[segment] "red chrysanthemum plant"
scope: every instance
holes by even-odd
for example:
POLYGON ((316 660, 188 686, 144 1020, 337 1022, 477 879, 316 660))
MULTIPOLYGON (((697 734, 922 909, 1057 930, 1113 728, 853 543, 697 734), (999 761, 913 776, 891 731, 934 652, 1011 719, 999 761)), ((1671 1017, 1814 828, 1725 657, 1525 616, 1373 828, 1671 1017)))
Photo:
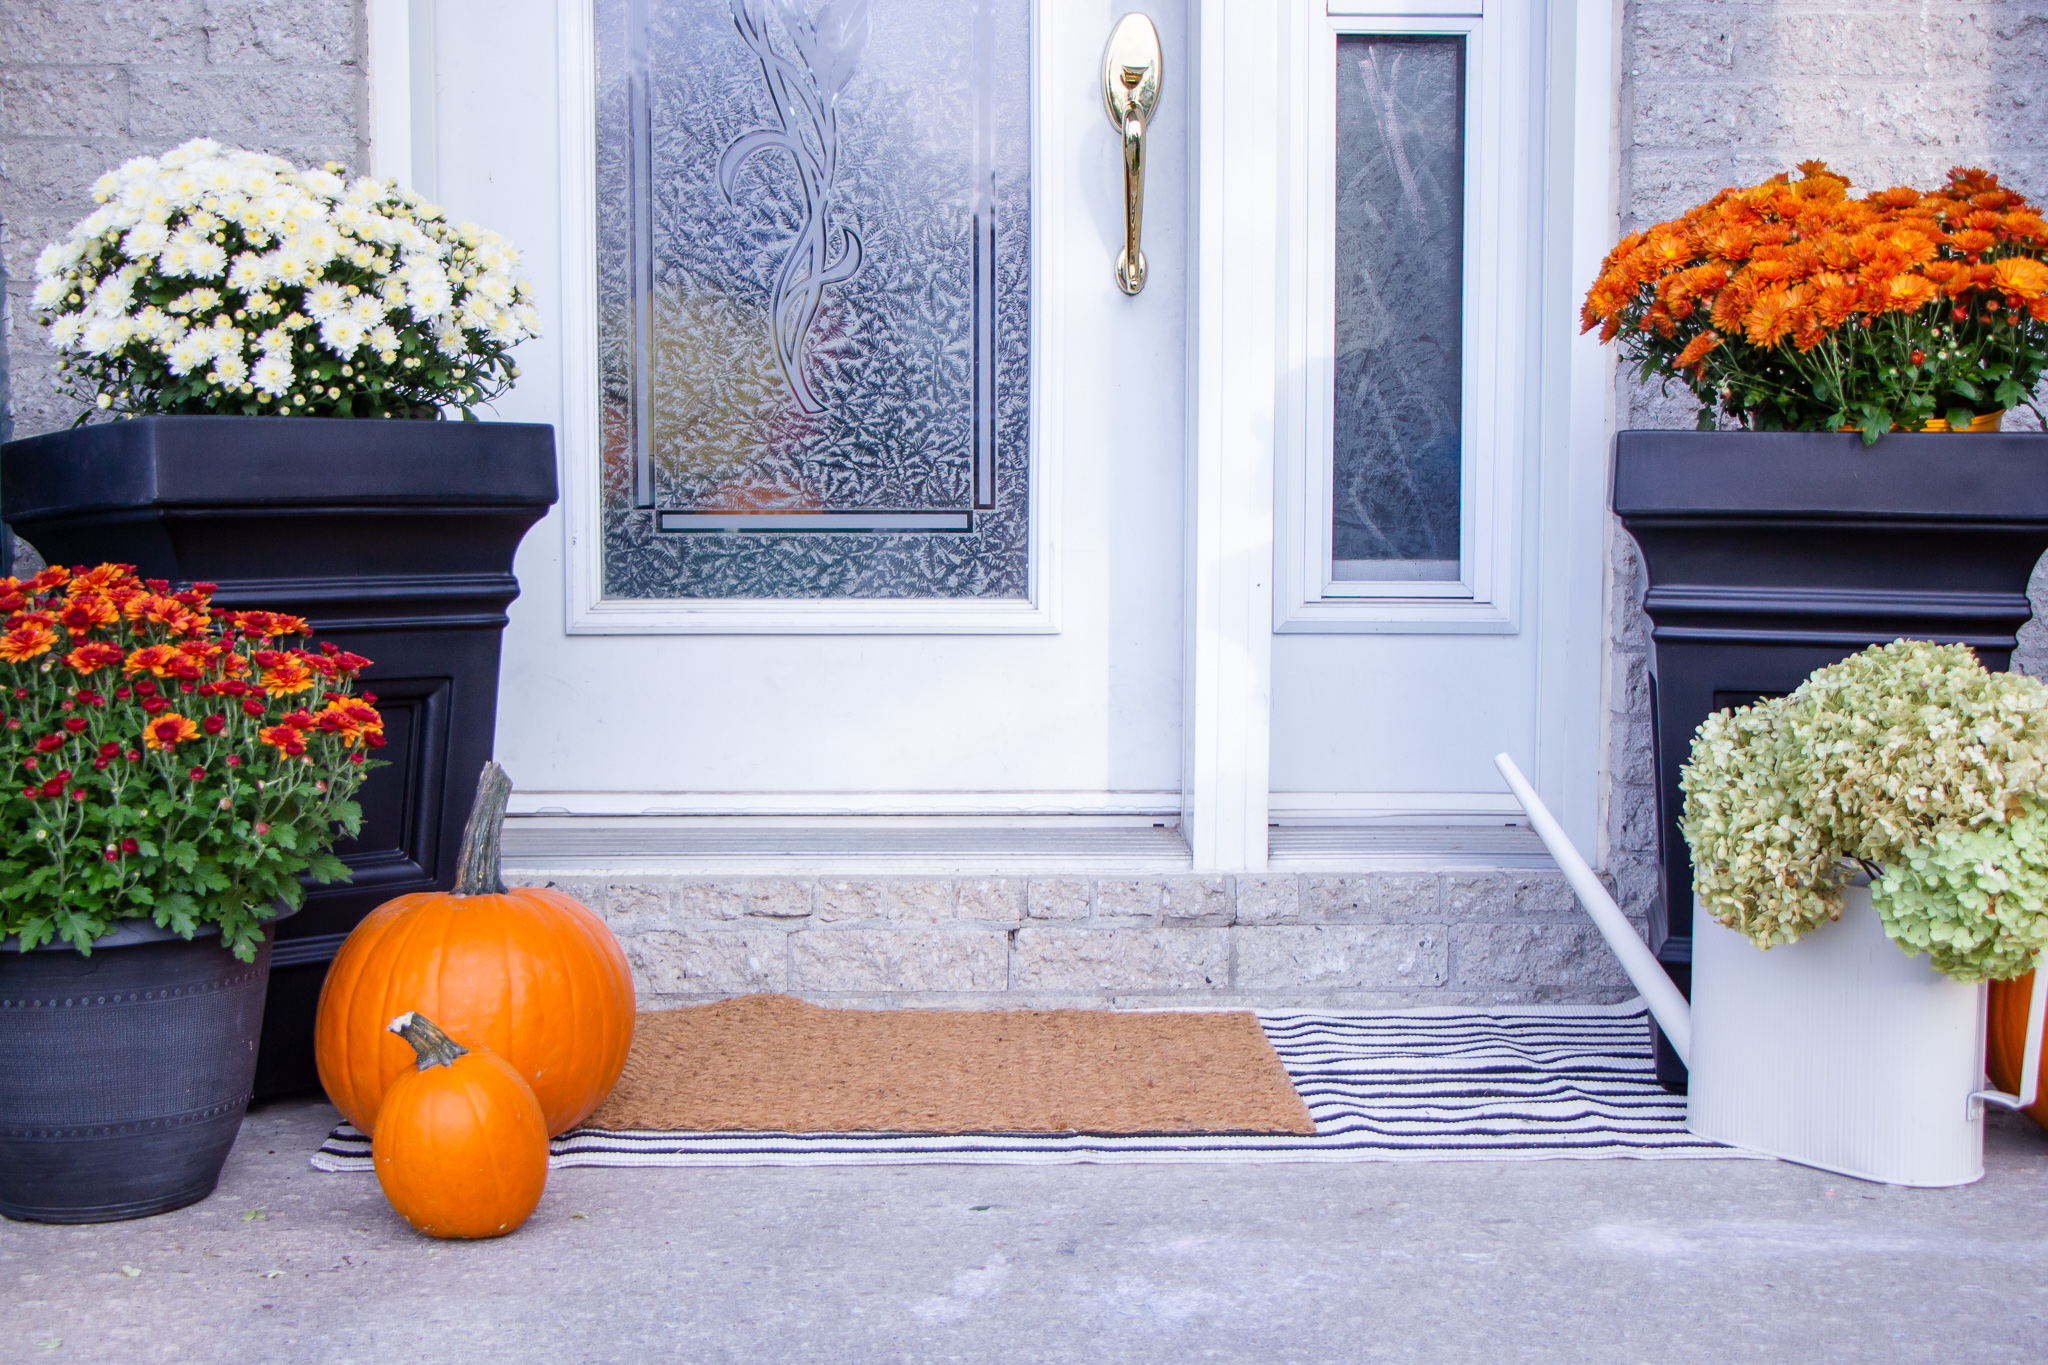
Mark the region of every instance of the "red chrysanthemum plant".
POLYGON ((1796 182, 1781 174, 1758 186, 1726 190, 1680 217, 1624 239, 1610 253, 1584 301, 1582 327, 1620 345, 1643 379, 1681 380, 1700 400, 1699 427, 1712 430, 1721 416, 1756 430, 1862 430, 1868 443, 1891 429, 1956 429, 2031 400, 2048 363, 2048 225, 2024 197, 1982 170, 1960 168, 1935 192, 1898 186, 1851 199, 1847 180, 1810 160, 1796 182))
POLYGON ((164 580, 138 580, 129 565, 103 564, 91 569, 50 568, 27 580, 0 576, 0 933, 15 937, 23 950, 58 939, 84 950, 123 920, 144 917, 189 937, 203 925, 217 925, 227 946, 245 961, 253 959, 265 920, 302 899, 301 873, 323 883, 349 875, 331 848, 337 834, 355 835, 362 818, 354 797, 384 740, 374 694, 357 694, 353 681, 369 661, 326 644, 310 650, 292 642, 310 632, 303 619, 270 612, 213 610, 209 583, 174 592, 164 580))

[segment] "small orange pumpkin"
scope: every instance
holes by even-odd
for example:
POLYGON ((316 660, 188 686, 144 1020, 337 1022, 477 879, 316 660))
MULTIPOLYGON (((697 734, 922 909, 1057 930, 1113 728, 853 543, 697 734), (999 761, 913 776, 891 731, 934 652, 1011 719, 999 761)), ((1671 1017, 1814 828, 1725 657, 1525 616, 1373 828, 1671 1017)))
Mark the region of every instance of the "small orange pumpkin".
POLYGON ((609 929, 588 909, 562 892, 537 888, 505 889, 500 874, 500 831, 511 782, 495 762, 485 765, 464 841, 455 891, 403 895, 377 908, 350 934, 329 969, 317 1008, 315 1050, 319 1077, 332 1103, 362 1132, 373 1135, 384 1093, 414 1062, 406 1046, 386 1032, 385 1021, 406 1008, 426 1013, 472 1046, 487 1048, 512 1065, 532 1085, 550 1134, 561 1134, 592 1112, 616 1083, 632 1039, 635 997, 627 960, 609 929))
POLYGON ((415 1011, 392 1020, 387 1029, 410 1043, 416 1055, 416 1069, 399 1078, 386 1093, 371 1149, 380 1186, 395 1210, 418 1231, 441 1238, 492 1238, 512 1232, 525 1222, 543 1194, 548 1170, 548 1137, 534 1093, 517 1071, 489 1050, 463 1048, 415 1011))
MULTIPOLYGON (((1994 1086, 2011 1094, 2020 1092, 2033 979, 2033 972, 2009 981, 1991 981, 1989 991, 1987 1045, 1987 1070, 1994 1086)), ((2036 1103, 2023 1111, 2039 1125, 2048 1128, 2048 1086, 2044 1086, 2036 1103)), ((2044 1023, 2044 1042, 2048 1042, 2048 1023, 2044 1023)))

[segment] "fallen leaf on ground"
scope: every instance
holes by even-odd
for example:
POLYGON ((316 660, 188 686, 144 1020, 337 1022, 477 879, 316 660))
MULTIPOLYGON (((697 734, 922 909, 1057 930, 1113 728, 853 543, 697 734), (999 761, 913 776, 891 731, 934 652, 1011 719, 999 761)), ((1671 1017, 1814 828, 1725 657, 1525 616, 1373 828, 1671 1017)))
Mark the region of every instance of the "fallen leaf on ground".
POLYGON ((120 1272, 123 1276, 131 1278, 139 1277, 142 1273, 140 1269, 135 1267, 124 1265, 120 1267, 120 1272))
POLYGON ((262 1221, 267 1221, 268 1216, 266 1208, 258 1208, 245 1210, 240 1214, 243 1222, 262 1221))

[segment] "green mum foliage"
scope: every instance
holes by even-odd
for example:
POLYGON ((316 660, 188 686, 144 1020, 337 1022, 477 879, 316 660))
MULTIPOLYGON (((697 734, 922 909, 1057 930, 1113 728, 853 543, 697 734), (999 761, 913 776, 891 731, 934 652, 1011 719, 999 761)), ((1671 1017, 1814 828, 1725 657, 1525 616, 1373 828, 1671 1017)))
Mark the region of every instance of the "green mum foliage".
POLYGON ((1711 716, 1698 730, 1681 783, 1686 799, 1680 826, 1693 852, 1696 893, 1710 914, 1764 948, 1792 942, 1841 912, 1843 887, 1861 866, 1881 876, 1872 893, 1888 934, 1910 953, 1928 952, 1941 970, 1960 980, 2001 979, 2023 973, 2048 941, 2048 824, 2041 798, 2048 781, 2048 689, 2025 675, 1987 672, 1966 647, 1897 640, 1816 672, 1790 696, 1711 716))

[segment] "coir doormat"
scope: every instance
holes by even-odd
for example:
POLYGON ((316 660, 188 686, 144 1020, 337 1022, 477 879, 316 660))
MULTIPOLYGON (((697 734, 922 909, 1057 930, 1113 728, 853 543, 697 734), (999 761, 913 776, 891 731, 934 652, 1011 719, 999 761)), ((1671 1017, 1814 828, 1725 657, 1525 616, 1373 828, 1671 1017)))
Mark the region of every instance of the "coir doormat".
MULTIPOLYGON (((750 997, 689 1010, 643 1015, 625 1079, 589 1125, 554 1139, 554 1166, 750 1166, 1380 1161, 1575 1158, 1739 1158, 1753 1155, 1695 1137, 1684 1129, 1685 1102, 1656 1084, 1643 1005, 1231 1013, 823 1011, 783 997, 750 997), (668 1051, 693 1039, 724 1042, 686 1065, 710 1107, 678 1116, 676 1098, 651 1088, 668 1051), (1139 1026, 1095 1033, 1089 1050, 1045 1036, 1053 1020, 1078 1013, 1139 1026), (966 1037, 1002 1040, 1008 1051, 993 1059, 920 1039, 921 1020, 938 1019, 966 1037), (887 1070, 836 1076, 820 1062, 853 1035, 887 1070), (959 1072, 948 1089, 930 1068, 935 1058, 972 1056, 987 1094, 964 1094, 959 1072), (1224 1065, 1206 1052, 1185 1069, 1156 1060, 1198 1039, 1244 1060, 1224 1065), (835 1131, 752 1127, 753 1122, 807 1123, 846 1123, 835 1131), (735 1125, 715 1129, 638 1126, 678 1118, 735 1125), (791 1027, 783 1033, 749 1034, 748 1019, 779 1019, 791 1027), (1121 1122, 1154 1124, 1147 1130, 1093 1126, 1113 1104, 1121 1122), (777 1087, 823 1076, 816 1095, 777 1094, 777 1087), (851 1015, 862 1033, 820 1038, 851 1015), (1020 1117, 1071 1128, 995 1127, 1020 1117), (939 1110, 947 1123, 987 1123, 986 1130, 942 1131, 939 1110), (1265 1084, 1275 1059, 1286 1095, 1265 1084), (1287 1120, 1305 1104, 1311 1125, 1287 1120), (1060 1059, 1082 1059, 1070 1078, 1060 1059), (1169 1125, 1237 1123, 1234 1129, 1169 1125), (1184 1033, 1175 1021, 1206 1021, 1184 1033)), ((321 1171, 370 1171, 370 1142, 344 1124, 312 1156, 321 1171)))

